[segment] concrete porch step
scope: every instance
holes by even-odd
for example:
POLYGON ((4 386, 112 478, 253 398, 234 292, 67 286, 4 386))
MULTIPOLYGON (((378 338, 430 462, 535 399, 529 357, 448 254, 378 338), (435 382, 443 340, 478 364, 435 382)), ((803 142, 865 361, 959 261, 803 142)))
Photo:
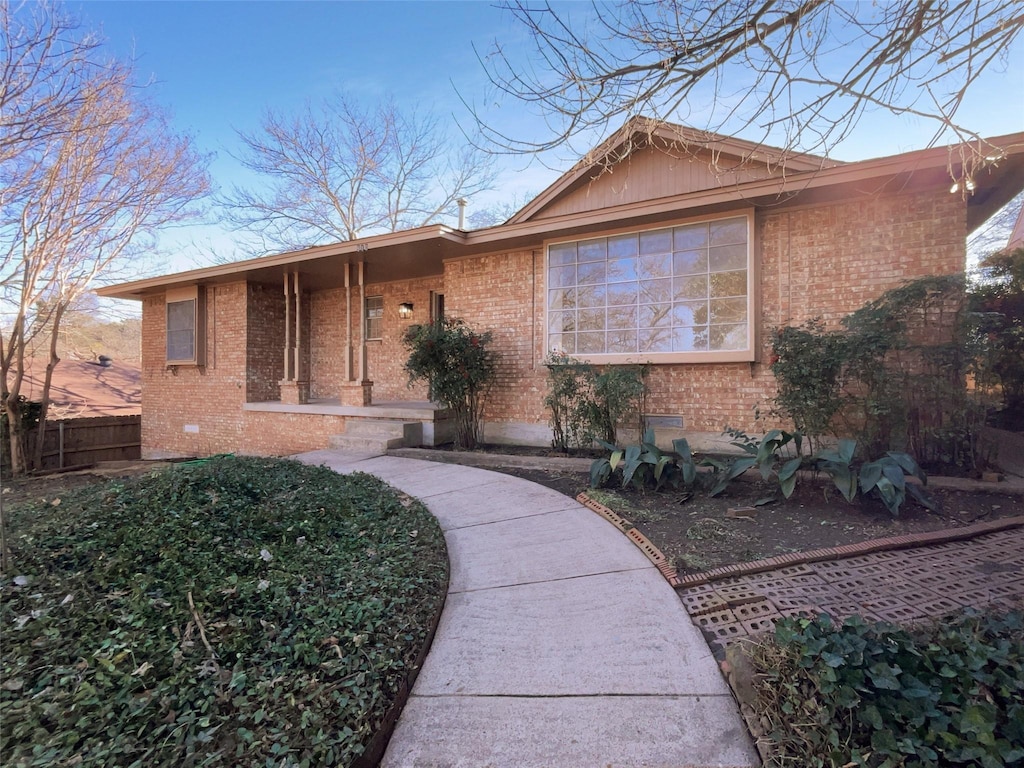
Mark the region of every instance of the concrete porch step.
MULTIPOLYGON (((390 447, 398 447, 389 445, 389 440, 385 439, 338 434, 330 436, 328 446, 332 449, 353 452, 369 452, 379 454, 385 454, 390 447)), ((397 441, 399 446, 401 441, 397 441)))
POLYGON ((423 422, 406 422, 401 420, 381 419, 348 419, 345 426, 345 433, 331 436, 329 440, 329 447, 350 450, 371 450, 383 452, 391 448, 423 445, 423 422))

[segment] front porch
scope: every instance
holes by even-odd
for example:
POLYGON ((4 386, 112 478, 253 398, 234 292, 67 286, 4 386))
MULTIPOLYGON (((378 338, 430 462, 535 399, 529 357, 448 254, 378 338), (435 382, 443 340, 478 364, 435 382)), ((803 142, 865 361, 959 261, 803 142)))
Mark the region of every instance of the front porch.
POLYGON ((379 441, 385 443, 385 447, 430 447, 450 442, 454 439, 454 423, 449 410, 428 401, 400 401, 382 402, 364 406, 344 405, 339 398, 318 398, 299 404, 276 401, 251 402, 243 404, 243 410, 256 413, 270 413, 315 416, 344 417, 344 431, 331 437, 331 447, 345 447, 353 442, 364 444, 379 441))

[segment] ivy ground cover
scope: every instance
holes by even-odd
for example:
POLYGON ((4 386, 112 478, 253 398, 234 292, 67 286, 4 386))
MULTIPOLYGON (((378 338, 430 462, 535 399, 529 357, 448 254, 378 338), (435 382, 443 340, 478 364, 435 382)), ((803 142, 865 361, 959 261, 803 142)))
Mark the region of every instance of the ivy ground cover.
POLYGON ((752 703, 765 730, 771 754, 766 766, 807 766, 813 768, 942 768, 950 765, 977 768, 1019 768, 1024 765, 1024 613, 1013 611, 1001 615, 969 613, 928 626, 907 628, 884 623, 866 623, 856 616, 835 627, 825 616, 815 620, 789 618, 776 625, 774 641, 752 646, 756 695, 752 703))
POLYGON ((78 491, 54 504, 21 509, 11 522, 13 567, 0 583, 3 675, 0 687, 0 763, 10 766, 75 765, 160 766, 299 766, 350 765, 361 757, 412 670, 445 596, 448 570, 444 539, 434 519, 421 504, 366 475, 346 476, 288 461, 229 457, 78 491))

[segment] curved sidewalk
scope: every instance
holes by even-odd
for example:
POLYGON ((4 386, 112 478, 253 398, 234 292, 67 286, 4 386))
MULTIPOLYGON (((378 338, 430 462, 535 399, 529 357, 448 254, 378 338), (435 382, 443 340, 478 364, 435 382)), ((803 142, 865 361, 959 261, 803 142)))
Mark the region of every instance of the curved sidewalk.
POLYGON ((673 589, 633 544, 614 527, 570 498, 527 481, 487 470, 387 456, 362 456, 329 450, 301 454, 297 459, 345 473, 356 471, 372 474, 425 503, 444 530, 451 566, 449 591, 436 636, 381 765, 385 768, 499 768, 752 767, 760 765, 736 705, 710 651, 673 589))

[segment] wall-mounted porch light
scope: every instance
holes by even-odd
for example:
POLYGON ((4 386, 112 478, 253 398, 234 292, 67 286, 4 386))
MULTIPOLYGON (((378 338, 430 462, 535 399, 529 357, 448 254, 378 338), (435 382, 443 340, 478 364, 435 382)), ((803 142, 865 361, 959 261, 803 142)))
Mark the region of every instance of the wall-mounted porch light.
POLYGON ((414 305, 410 302, 404 302, 399 304, 399 317, 403 319, 408 319, 412 317, 414 305))

